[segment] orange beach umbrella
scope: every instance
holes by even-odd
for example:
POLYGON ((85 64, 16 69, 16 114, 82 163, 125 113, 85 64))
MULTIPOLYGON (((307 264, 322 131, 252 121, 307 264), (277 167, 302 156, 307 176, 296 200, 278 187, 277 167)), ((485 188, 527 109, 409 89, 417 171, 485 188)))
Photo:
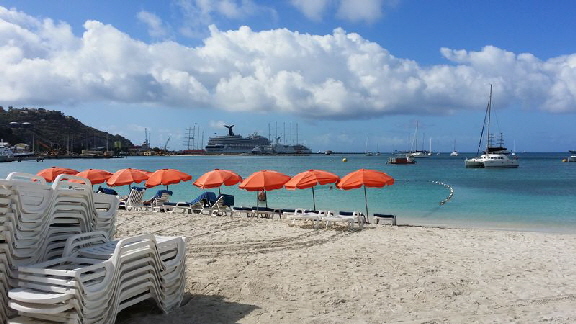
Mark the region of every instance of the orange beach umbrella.
POLYGON ((339 176, 330 172, 322 170, 307 170, 296 175, 285 184, 285 188, 289 190, 311 188, 312 190, 312 195, 314 203, 314 210, 316 210, 315 198, 314 187, 317 185, 324 185, 330 183, 335 183, 340 180, 339 176))
POLYGON ((176 169, 160 169, 149 175, 149 177, 146 181, 145 186, 149 188, 154 187, 159 185, 163 185, 167 186, 171 184, 176 184, 182 181, 187 181, 192 179, 192 176, 181 171, 176 169))
POLYGON ((82 177, 88 179, 93 184, 98 184, 106 182, 106 181, 114 174, 106 170, 100 169, 86 169, 76 174, 76 176, 82 177))
MULTIPOLYGON (((242 182, 239 186, 239 188, 249 191, 268 191, 282 188, 286 182, 290 181, 290 176, 284 174, 276 171, 270 170, 262 170, 254 173, 242 181, 242 182)), ((266 205, 267 207, 267 200, 266 205)))
POLYGON ((236 184, 242 181, 242 177, 234 172, 229 170, 214 169, 214 170, 207 172, 198 178, 193 184, 193 185, 202 189, 214 188, 218 187, 220 192, 220 187, 224 185, 227 186, 231 186, 236 184))
POLYGON ((339 188, 345 190, 355 189, 357 188, 364 187, 365 200, 366 212, 366 217, 369 217, 368 210, 368 205, 367 200, 366 187, 376 187, 380 188, 386 186, 395 184, 394 178, 383 172, 377 170, 365 169, 359 169, 344 176, 336 185, 339 188))
POLYGON ((57 176, 61 174, 76 175, 79 171, 73 169, 53 166, 54 167, 47 168, 42 170, 37 173, 37 175, 42 176, 45 180, 49 182, 53 182, 57 176))
POLYGON ((287 181, 290 180, 290 176, 284 174, 276 171, 270 170, 262 170, 254 173, 242 181, 242 183, 238 186, 242 189, 249 191, 268 191, 282 188, 287 181))
POLYGON ((121 169, 115 172, 106 182, 108 186, 120 186, 129 185, 133 183, 139 183, 148 179, 148 174, 143 171, 136 169, 128 168, 124 168, 126 169, 121 169))

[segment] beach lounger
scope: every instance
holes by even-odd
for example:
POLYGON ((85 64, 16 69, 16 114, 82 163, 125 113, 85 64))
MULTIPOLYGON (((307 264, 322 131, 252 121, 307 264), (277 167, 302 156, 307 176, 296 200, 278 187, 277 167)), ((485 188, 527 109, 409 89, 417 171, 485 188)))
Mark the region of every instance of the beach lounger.
POLYGON ((375 224, 378 224, 382 222, 389 221, 391 225, 397 225, 396 220, 396 215, 388 214, 382 214, 376 213, 374 214, 373 215, 373 219, 375 224))
POLYGON ((114 241, 106 241, 106 236, 101 233, 87 233, 72 238, 66 242, 66 253, 60 258, 19 268, 18 288, 11 289, 8 295, 10 306, 21 314, 18 323, 29 323, 33 320, 73 323, 113 323, 118 313, 123 309, 147 299, 153 299, 160 309, 166 312, 178 306, 182 301, 185 284, 185 243, 182 237, 163 237, 151 235, 145 235, 114 241))
POLYGON ((326 216, 326 211, 320 211, 300 209, 296 209, 291 213, 284 214, 287 220, 292 220, 291 225, 293 226, 297 220, 302 220, 305 222, 312 221, 315 228, 317 228, 323 216, 326 216))
POLYGON ((141 187, 132 187, 128 195, 127 199, 120 202, 120 209, 132 210, 133 209, 140 209, 144 208, 143 201, 143 196, 146 189, 147 188, 141 187))
POLYGON ((256 217, 273 219, 276 214, 281 220, 282 216, 282 213, 280 209, 274 209, 266 207, 254 206, 252 208, 252 216, 256 217))
POLYGON ((243 214, 247 217, 253 216, 252 215, 252 208, 250 207, 245 207, 241 206, 239 207, 233 206, 232 209, 232 216, 241 216, 241 214, 243 214))
MULTIPOLYGON (((169 201, 170 197, 172 196, 173 192, 168 190, 159 190, 151 200, 148 206, 151 207, 152 211, 155 212, 166 211, 166 208, 164 208, 164 204, 169 201)), ((144 205, 147 206, 146 202, 144 205)))
POLYGON ((358 224, 359 229, 363 229, 365 221, 365 216, 361 213, 356 211, 350 212, 345 211, 341 211, 336 215, 331 212, 327 213, 328 214, 321 219, 326 222, 326 228, 336 223, 347 223, 348 228, 349 230, 353 228, 354 224, 358 224))
POLYGON ((164 210, 169 213, 179 213, 196 214, 200 214, 204 208, 204 202, 197 202, 193 204, 186 202, 166 202, 163 206, 164 210))
POLYGON ((226 198, 224 195, 220 195, 214 204, 204 209, 203 214, 205 210, 209 215, 216 216, 232 216, 232 209, 229 204, 228 206, 226 203, 226 198))
POLYGON ((179 212, 191 214, 194 213, 201 213, 209 206, 214 204, 216 200, 216 193, 208 191, 204 192, 190 202, 164 203, 165 209, 170 212, 179 212))
POLYGON ((112 189, 99 186, 96 192, 99 193, 103 193, 111 195, 118 196, 118 193, 114 190, 112 189))

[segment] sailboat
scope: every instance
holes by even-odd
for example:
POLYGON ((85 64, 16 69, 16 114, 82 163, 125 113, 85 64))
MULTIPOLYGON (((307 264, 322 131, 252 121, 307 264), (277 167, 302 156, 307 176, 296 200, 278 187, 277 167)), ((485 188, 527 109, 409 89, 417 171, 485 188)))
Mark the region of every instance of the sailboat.
POLYGON ((414 158, 420 158, 429 157, 428 151, 424 150, 419 150, 417 149, 418 145, 417 138, 418 134, 418 120, 416 123, 416 128, 413 141, 413 148, 409 153, 408 151, 408 155, 414 158))
POLYGON ((484 153, 480 156, 465 160, 465 164, 466 168, 517 168, 519 165, 519 161, 515 156, 511 156, 510 153, 504 145, 502 132, 495 146, 494 143, 494 135, 490 133, 491 112, 492 106, 492 84, 490 87, 490 94, 485 116, 484 121, 484 125, 481 132, 478 150, 479 153, 483 141, 485 142, 486 146, 484 153))
POLYGON ((456 147, 456 140, 454 140, 454 145, 453 150, 450 154, 450 156, 458 156, 459 154, 456 150, 455 145, 456 147))
POLYGON ((368 137, 366 137, 366 146, 365 155, 368 156, 373 156, 373 153, 369 151, 368 150, 368 137))

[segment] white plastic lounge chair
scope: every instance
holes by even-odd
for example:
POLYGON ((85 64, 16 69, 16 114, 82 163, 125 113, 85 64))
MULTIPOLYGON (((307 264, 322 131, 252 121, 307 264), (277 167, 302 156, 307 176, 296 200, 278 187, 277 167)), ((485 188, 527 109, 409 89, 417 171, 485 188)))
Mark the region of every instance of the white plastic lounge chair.
POLYGON ((167 212, 172 213, 177 213, 198 214, 204 209, 204 204, 201 200, 197 202, 192 204, 188 202, 179 202, 175 203, 169 202, 164 203, 164 208, 167 212))
MULTIPOLYGON (((61 257, 66 248, 66 240, 73 235, 97 229, 103 231, 104 235, 112 235, 114 231, 115 216, 118 208, 118 200, 115 196, 94 194, 91 187, 85 179, 69 175, 59 176, 50 187, 43 178, 34 175, 17 173, 12 173, 4 180, 0 180, 0 323, 5 323, 7 315, 13 316, 7 307, 8 302, 7 293, 8 289, 15 287, 17 275, 15 269, 20 266, 25 266, 50 259, 61 257)), ((38 315, 39 320, 50 320, 60 315, 38 315)))
POLYGON ((204 213, 205 212, 213 216, 232 216, 233 211, 231 207, 224 204, 224 196, 220 196, 213 205, 204 209, 202 212, 204 213))
POLYGON ((282 211, 279 209, 275 209, 264 207, 257 206, 253 206, 252 209, 252 215, 255 217, 266 218, 273 219, 275 215, 279 217, 280 220, 282 217, 282 211))
POLYGON ((97 245, 90 245, 102 239, 102 233, 77 235, 66 244, 66 250, 72 252, 66 257, 20 268, 19 283, 20 288, 9 290, 10 306, 20 312, 19 321, 32 320, 40 320, 73 323, 112 323, 120 310, 147 299, 154 299, 159 307, 166 312, 179 305, 183 297, 185 272, 185 246, 184 239, 180 237, 173 238, 145 235, 97 245))
POLYGON ((289 213, 285 216, 287 220, 292 220, 291 225, 294 226, 297 220, 302 220, 305 222, 312 221, 315 228, 319 228, 318 227, 322 218, 322 217, 326 216, 326 211, 316 211, 301 209, 295 209, 294 213, 289 213))
POLYGON ((144 188, 132 188, 125 203, 126 205, 126 210, 138 209, 142 209, 144 208, 143 201, 143 196, 146 189, 144 188))
POLYGON ((171 207, 166 208, 164 207, 165 203, 169 202, 171 195, 169 192, 162 192, 160 196, 161 197, 154 197, 151 203, 152 211, 157 212, 162 211, 166 211, 171 207))
POLYGON ((394 226, 397 225, 396 220, 396 215, 388 214, 382 214, 376 213, 372 215, 372 219, 373 219, 375 224, 378 224, 384 222, 390 222, 390 224, 394 226))
POLYGON ((327 228, 335 223, 347 223, 347 225, 349 230, 353 228, 354 224, 358 224, 359 229, 363 229, 365 221, 365 216, 361 213, 356 211, 350 212, 341 211, 336 215, 331 212, 327 213, 328 214, 321 219, 326 222, 326 228, 327 228))
POLYGON ((233 207, 232 208, 232 216, 241 216, 243 213, 246 217, 250 217, 252 214, 252 208, 250 207, 239 206, 235 206, 233 207))

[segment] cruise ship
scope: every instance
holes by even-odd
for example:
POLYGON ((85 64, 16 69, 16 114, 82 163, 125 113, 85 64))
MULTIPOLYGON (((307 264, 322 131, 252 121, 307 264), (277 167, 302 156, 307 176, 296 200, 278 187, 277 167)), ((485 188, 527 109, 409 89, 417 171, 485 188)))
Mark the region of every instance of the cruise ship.
POLYGON ((234 154, 251 153, 254 148, 258 146, 266 146, 270 145, 270 141, 266 138, 255 133, 246 137, 234 133, 233 130, 234 125, 224 125, 228 130, 228 134, 223 136, 210 137, 209 140, 205 148, 207 153, 216 154, 214 153, 227 154, 234 154))
POLYGON ((280 138, 276 138, 276 143, 267 145, 258 145, 251 150, 252 154, 310 154, 313 152, 309 148, 301 144, 291 145, 278 143, 280 138))

